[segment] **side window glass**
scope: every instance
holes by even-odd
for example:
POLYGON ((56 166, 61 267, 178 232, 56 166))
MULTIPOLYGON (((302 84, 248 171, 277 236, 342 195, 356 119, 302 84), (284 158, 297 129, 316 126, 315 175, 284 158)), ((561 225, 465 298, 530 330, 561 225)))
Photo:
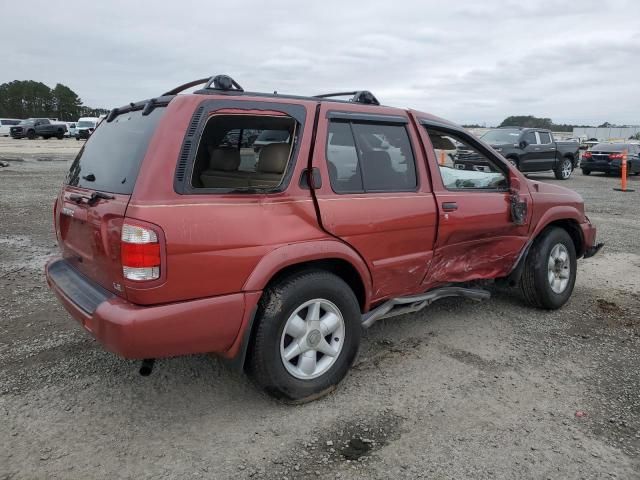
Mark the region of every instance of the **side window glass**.
POLYGON ((485 155, 459 136, 435 129, 426 128, 434 150, 435 156, 438 162, 441 176, 445 188, 452 190, 502 190, 508 188, 508 183, 506 175, 498 166, 497 162, 485 155))
POLYGON ((537 144, 537 140, 534 131, 530 131, 526 133, 525 133, 523 137, 523 141, 524 141, 529 145, 533 145, 537 144))
POLYGON ((417 183, 414 157, 407 131, 403 125, 390 125, 370 123, 353 123, 353 129, 360 158, 364 188, 366 192, 386 191, 406 191, 415 190, 417 183))
POLYGON ((358 155, 355 144, 350 124, 345 122, 331 122, 329 128, 328 139, 326 149, 327 165, 329 173, 331 186, 336 193, 360 193, 364 191, 361 171, 359 167, 358 155))
POLYGON ((276 189, 283 181, 294 149, 298 124, 292 117, 284 116, 243 115, 214 115, 207 122, 200 140, 192 173, 191 184, 193 188, 220 189, 224 191, 248 191, 252 192, 276 189))
POLYGON ((539 132, 539 135, 541 144, 550 144, 551 142, 550 134, 547 132, 539 132))

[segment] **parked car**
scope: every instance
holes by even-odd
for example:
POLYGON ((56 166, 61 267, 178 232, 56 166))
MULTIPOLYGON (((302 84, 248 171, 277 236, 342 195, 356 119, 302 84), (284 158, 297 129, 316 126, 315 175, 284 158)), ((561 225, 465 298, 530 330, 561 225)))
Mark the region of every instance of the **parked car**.
MULTIPOLYGON (((553 171, 557 179, 565 180, 569 178, 574 169, 579 165, 579 145, 575 142, 556 142, 550 130, 516 127, 504 127, 490 130, 481 136, 482 140, 490 145, 522 172, 532 172, 553 171)), ((462 156, 458 162, 459 168, 475 168, 475 160, 467 161, 462 156)))
POLYGON ((88 139, 95 129, 98 123, 99 118, 95 117, 81 117, 76 123, 76 132, 75 134, 76 140, 84 139, 88 139))
POLYGON ((603 245, 595 243, 596 229, 585 215, 583 199, 575 192, 556 185, 529 180, 510 163, 461 127, 423 112, 381 106, 370 92, 355 92, 350 103, 327 98, 247 93, 231 78, 219 75, 193 94, 177 94, 194 81, 155 98, 114 109, 87 142, 73 162, 53 208, 60 254, 46 264, 47 282, 71 315, 107 349, 129 359, 143 359, 141 373, 150 374, 153 358, 208 352, 217 354, 249 374, 268 394, 287 401, 308 401, 329 392, 343 379, 357 355, 362 331, 380 319, 422 309, 439 298, 454 296, 480 300, 491 296, 481 285, 494 280, 519 287, 530 306, 557 310, 570 298, 576 277, 578 258, 593 256, 603 245), (221 142, 235 128, 278 132, 279 141, 261 146, 256 163, 242 161, 253 153, 221 142), (454 151, 457 144, 475 152, 488 166, 484 171, 455 168, 451 157, 439 162, 439 151, 454 151), (341 148, 337 155, 329 146, 334 139, 341 148))
POLYGON ((627 151, 627 175, 636 175, 640 174, 640 145, 631 143, 601 143, 593 146, 591 150, 583 153, 581 163, 581 167, 583 175, 588 175, 592 172, 603 172, 607 174, 620 176, 623 156, 623 152, 627 151))
POLYGON ((12 138, 24 138, 33 139, 40 137, 47 139, 54 137, 62 140, 67 130, 66 124, 62 122, 55 122, 45 118, 29 118, 31 119, 22 120, 18 125, 10 127, 10 134, 12 138))
POLYGON ((18 119, 6 119, 0 118, 0 136, 9 136, 10 134, 10 127, 13 126, 17 125, 22 121, 18 119))
POLYGON ((67 128, 68 134, 67 136, 71 137, 75 137, 76 133, 76 123, 74 122, 67 122, 67 128))

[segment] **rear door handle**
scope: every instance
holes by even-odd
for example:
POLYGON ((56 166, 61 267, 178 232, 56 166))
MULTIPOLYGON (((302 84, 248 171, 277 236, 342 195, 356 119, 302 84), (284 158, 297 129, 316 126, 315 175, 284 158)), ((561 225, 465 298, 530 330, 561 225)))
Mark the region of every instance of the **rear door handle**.
POLYGON ((448 212, 456 211, 458 208, 458 206, 456 202, 444 202, 443 201, 442 206, 443 211, 448 212))

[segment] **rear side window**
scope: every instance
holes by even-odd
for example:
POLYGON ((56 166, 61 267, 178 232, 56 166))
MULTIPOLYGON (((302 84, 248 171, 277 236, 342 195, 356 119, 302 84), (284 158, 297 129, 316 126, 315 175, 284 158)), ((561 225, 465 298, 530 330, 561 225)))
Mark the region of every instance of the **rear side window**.
POLYGON ((140 166, 159 121, 166 109, 162 107, 157 107, 149 115, 143 116, 141 110, 120 114, 111 122, 103 121, 90 137, 73 162, 66 179, 67 185, 108 192, 122 194, 131 194, 133 190, 140 166))
POLYGON ((196 189, 218 189, 224 192, 244 191, 249 192, 255 191, 274 190, 281 186, 293 152, 299 127, 295 119, 286 115, 239 115, 214 115, 208 120, 199 143, 191 179, 191 186, 196 189))
POLYGON ((547 132, 539 132, 539 135, 541 144, 550 144, 551 142, 551 137, 549 133, 547 132))
POLYGON ((406 128, 402 125, 394 125, 363 122, 344 122, 334 121, 330 123, 326 150, 331 186, 336 193, 366 193, 400 191, 414 191, 417 185, 414 156, 406 128))

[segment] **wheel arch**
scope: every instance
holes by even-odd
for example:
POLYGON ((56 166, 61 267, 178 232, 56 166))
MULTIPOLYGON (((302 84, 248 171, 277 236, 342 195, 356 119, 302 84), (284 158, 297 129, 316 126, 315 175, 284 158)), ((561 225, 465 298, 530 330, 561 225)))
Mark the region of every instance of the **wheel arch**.
POLYGON ((278 248, 263 257, 246 281, 243 287, 243 291, 262 291, 269 285, 289 275, 303 270, 312 269, 325 270, 335 274, 341 278, 352 287, 363 312, 369 308, 369 302, 372 289, 372 281, 370 272, 363 259, 349 246, 336 240, 320 240, 290 244, 278 248))
POLYGON ((327 240, 316 242, 306 242, 284 246, 274 250, 265 256, 251 274, 242 290, 253 292, 246 294, 253 297, 251 312, 246 312, 247 321, 238 334, 233 346, 229 350, 228 354, 222 356, 232 370, 243 371, 246 365, 246 361, 256 328, 256 316, 259 302, 264 290, 273 284, 291 275, 307 270, 324 270, 335 274, 344 280, 354 291, 362 312, 366 311, 370 306, 371 282, 371 275, 364 261, 358 254, 345 244, 334 240, 327 240))
POLYGON ((576 251, 576 258, 581 258, 584 254, 586 250, 585 241, 582 230, 576 217, 567 216, 558 218, 550 218, 546 221, 540 221, 521 253, 511 272, 507 278, 509 284, 514 285, 518 283, 522 274, 525 262, 531 248, 539 237, 547 230, 554 227, 564 229, 568 233, 572 240, 576 251))

